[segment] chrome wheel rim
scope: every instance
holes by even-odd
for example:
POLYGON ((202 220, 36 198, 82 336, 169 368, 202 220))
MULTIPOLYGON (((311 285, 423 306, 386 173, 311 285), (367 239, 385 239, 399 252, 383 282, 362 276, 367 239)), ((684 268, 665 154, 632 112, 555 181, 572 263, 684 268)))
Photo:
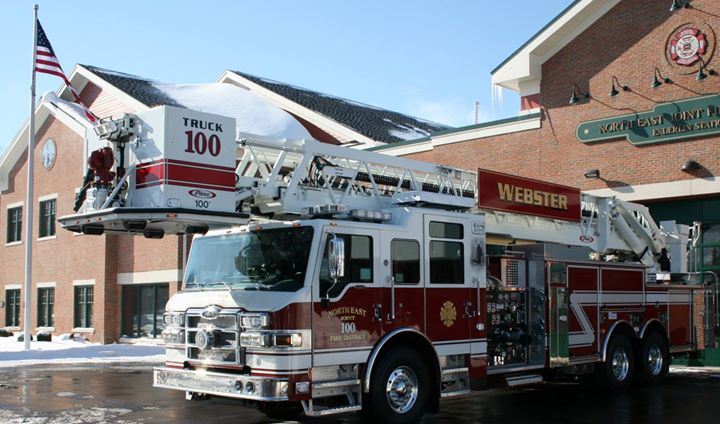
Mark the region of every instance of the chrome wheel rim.
POLYGON ((615 350, 612 356, 611 361, 611 367, 614 377, 616 381, 624 381, 627 377, 629 373, 630 366, 629 361, 629 357, 627 353, 624 348, 620 347, 615 350))
POLYGON ((654 377, 660 374, 663 368, 663 364, 664 360, 662 351, 659 345, 652 345, 648 351, 648 355, 647 359, 648 363, 648 368, 650 372, 654 377))
POLYGON ((407 413, 415 404, 418 397, 418 383, 416 375, 413 370, 402 365, 391 372, 388 378, 386 386, 386 395, 388 403, 392 410, 400 414, 407 413))

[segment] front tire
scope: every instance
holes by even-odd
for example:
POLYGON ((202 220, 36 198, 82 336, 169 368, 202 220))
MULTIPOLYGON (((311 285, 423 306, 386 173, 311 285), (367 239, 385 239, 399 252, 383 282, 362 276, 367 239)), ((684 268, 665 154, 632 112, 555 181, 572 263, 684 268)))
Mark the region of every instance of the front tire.
POLYGON ((638 366, 640 382, 646 384, 654 384, 661 380, 668 373, 669 365, 669 354, 667 344, 661 335, 657 332, 651 332, 643 341, 640 351, 640 355, 638 359, 638 366))
POLYGON ((418 422, 424 413, 429 401, 431 390, 429 374, 421 356, 414 350, 403 347, 399 347, 386 352, 382 357, 372 375, 369 395, 363 405, 363 414, 375 423, 397 423, 402 424, 418 422))
POLYGON ((632 345, 628 338, 622 335, 618 334, 613 336, 607 348, 606 356, 606 360, 598 365, 596 371, 596 375, 601 386, 605 389, 612 392, 624 392, 630 387, 635 371, 635 358, 632 345))

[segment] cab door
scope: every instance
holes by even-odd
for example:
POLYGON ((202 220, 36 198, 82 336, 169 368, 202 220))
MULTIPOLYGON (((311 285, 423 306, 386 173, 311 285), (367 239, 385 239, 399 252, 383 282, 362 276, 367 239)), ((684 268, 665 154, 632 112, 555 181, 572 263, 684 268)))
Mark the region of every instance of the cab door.
POLYGON ((324 226, 313 282, 312 321, 313 347, 313 366, 334 365, 338 364, 364 362, 369 354, 371 347, 380 339, 382 332, 382 320, 381 311, 386 309, 383 304, 382 282, 380 278, 380 265, 379 260, 380 236, 378 231, 363 228, 332 226, 324 226), (344 275, 336 279, 330 278, 329 265, 329 240, 334 238, 342 239, 344 243, 344 275))
POLYGON ((382 332, 387 333, 397 328, 404 327, 411 327, 425 335, 425 315, 423 259, 424 246, 421 231, 400 232, 382 231, 382 245, 383 271, 387 271, 385 278, 385 298, 387 305, 387 310, 383 311, 384 323, 382 332))
POLYGON ((424 283, 426 303, 426 333, 435 346, 439 355, 466 354, 471 353, 471 329, 474 329, 477 313, 478 281, 474 279, 477 270, 471 266, 472 236, 471 222, 469 216, 447 216, 426 214, 424 218, 424 243, 425 255, 424 260, 425 278, 424 283))

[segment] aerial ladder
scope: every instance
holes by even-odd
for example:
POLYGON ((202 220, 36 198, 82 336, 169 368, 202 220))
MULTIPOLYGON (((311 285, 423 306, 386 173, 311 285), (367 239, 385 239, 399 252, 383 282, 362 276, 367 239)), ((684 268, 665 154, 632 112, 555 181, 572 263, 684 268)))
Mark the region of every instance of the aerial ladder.
MULTIPOLYGON (((415 206, 486 214, 486 234, 510 240, 537 241, 587 247, 601 255, 631 251, 635 259, 648 267, 656 266, 656 258, 665 247, 683 257, 688 238, 687 228, 667 221, 658 227, 645 206, 610 197, 581 194, 581 216, 577 222, 478 208, 477 173, 447 166, 323 143, 312 139, 302 140, 275 139, 246 133, 222 134, 223 149, 217 146, 218 155, 201 155, 205 162, 197 162, 200 144, 189 135, 187 145, 172 134, 188 134, 182 123, 190 122, 188 116, 199 121, 226 119, 225 128, 235 128, 233 119, 166 106, 145 112, 104 120, 96 128, 95 145, 113 160, 91 160, 83 188, 79 190, 76 214, 62 217, 58 220, 63 227, 72 231, 93 234, 118 232, 140 234, 154 239, 169 234, 205 233, 209 229, 243 224, 252 219, 277 219, 290 220, 318 216, 359 219, 373 218, 354 215, 360 213, 381 216, 384 210, 400 206, 415 206), (221 189, 225 200, 214 204, 216 188, 221 189), (97 164, 117 162, 114 171, 97 164), (187 192, 206 200, 181 198, 187 192), (170 190, 181 186, 182 193, 174 196, 170 190), (193 162, 186 160, 189 153, 195 153, 193 162), (235 181, 227 184, 229 174, 235 181)), ((687 265, 679 263, 677 272, 687 265)))

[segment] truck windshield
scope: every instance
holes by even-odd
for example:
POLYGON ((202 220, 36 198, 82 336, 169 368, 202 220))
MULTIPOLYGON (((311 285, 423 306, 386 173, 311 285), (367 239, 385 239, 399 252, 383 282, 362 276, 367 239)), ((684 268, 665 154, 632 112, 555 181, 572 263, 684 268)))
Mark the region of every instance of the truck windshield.
POLYGON ((299 290, 303 285, 305 277, 313 234, 313 227, 285 227, 273 229, 199 238, 193 241, 185 278, 185 289, 225 288, 249 290, 265 290, 291 292, 299 290))

